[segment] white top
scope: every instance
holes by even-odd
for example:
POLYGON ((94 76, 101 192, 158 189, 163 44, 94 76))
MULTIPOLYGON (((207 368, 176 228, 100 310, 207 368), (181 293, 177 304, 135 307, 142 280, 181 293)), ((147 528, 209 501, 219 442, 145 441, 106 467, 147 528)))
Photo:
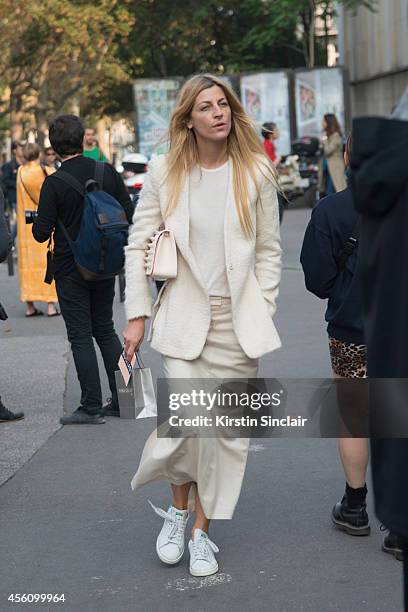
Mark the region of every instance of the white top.
POLYGON ((209 295, 229 297, 230 293, 226 271, 224 240, 224 223, 230 168, 230 162, 228 161, 223 165, 214 169, 207 169, 197 166, 190 172, 190 246, 199 267, 209 295))

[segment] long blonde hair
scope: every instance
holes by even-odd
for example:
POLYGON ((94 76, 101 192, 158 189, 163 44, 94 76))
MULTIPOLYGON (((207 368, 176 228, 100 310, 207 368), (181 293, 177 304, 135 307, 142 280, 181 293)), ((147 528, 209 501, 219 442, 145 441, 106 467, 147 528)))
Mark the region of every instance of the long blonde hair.
POLYGON ((260 169, 263 175, 278 188, 276 172, 265 152, 251 120, 245 112, 238 98, 229 86, 220 79, 210 74, 192 76, 183 86, 178 95, 176 106, 171 118, 168 137, 169 141, 168 166, 166 178, 169 196, 165 213, 165 218, 173 211, 177 204, 183 184, 189 171, 200 162, 196 138, 192 130, 187 127, 196 98, 202 91, 215 85, 220 87, 223 91, 231 109, 231 130, 227 140, 227 152, 232 161, 234 195, 241 227, 247 237, 253 236, 253 226, 250 213, 248 179, 248 174, 254 183, 259 197, 259 187, 256 176, 256 170, 260 169))

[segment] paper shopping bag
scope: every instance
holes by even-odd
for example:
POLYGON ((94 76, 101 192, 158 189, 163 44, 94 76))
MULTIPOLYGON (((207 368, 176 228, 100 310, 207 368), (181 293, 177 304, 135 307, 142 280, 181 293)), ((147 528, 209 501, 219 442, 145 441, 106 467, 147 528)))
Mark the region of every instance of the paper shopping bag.
POLYGON ((141 359, 140 355, 136 354, 137 362, 137 367, 133 368, 129 383, 126 385, 122 374, 119 370, 115 372, 120 414, 120 418, 131 419, 153 417, 157 417, 157 405, 152 376, 150 368, 146 368, 141 359))
POLYGON ((134 368, 132 376, 133 382, 135 414, 135 418, 157 417, 157 406, 151 370, 150 368, 143 367, 141 368, 134 368))

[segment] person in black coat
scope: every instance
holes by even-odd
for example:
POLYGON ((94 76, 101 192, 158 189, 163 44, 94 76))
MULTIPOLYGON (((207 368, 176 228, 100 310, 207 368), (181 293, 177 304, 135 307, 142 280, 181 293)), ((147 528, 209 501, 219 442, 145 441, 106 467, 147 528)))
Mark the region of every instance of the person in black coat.
MULTIPOLYGON (((8 230, 8 228, 4 213, 4 199, 2 191, 0 189, 0 263, 6 259, 12 247, 12 240, 8 230)), ((0 423, 13 421, 22 419, 24 417, 24 413, 13 413, 5 407, 0 398, 0 423)), ((0 303, 0 319, 4 320, 6 317, 4 310, 0 303)))
POLYGON ((17 201, 16 190, 17 169, 24 163, 23 144, 18 141, 12 142, 12 159, 4 164, 1 170, 2 178, 2 182, 5 189, 5 194, 7 198, 9 207, 11 210, 15 210, 17 201))
MULTIPOLYGON (((329 347, 333 373, 336 378, 365 378, 367 370, 364 336, 363 311, 361 279, 358 274, 357 263, 358 249, 354 240, 357 236, 359 221, 359 217, 354 208, 351 188, 349 184, 346 189, 323 198, 313 210, 311 219, 306 230, 301 253, 301 263, 304 271, 306 288, 321 299, 329 299, 325 317, 328 324, 329 347), (348 241, 351 247, 346 257, 345 250, 348 241)), ((357 536, 368 535, 370 531, 369 519, 366 509, 366 474, 369 456, 367 438, 352 437, 353 433, 345 429, 345 437, 338 438, 339 451, 346 478, 345 493, 341 501, 336 504, 332 511, 332 520, 335 526, 349 534, 357 536)), ((345 157, 346 166, 348 166, 352 140, 350 136, 347 142, 345 157)))
MULTIPOLYGON (((408 379, 408 132, 408 121, 378 118, 362 118, 353 121, 354 143, 351 161, 352 185, 356 209, 362 214, 360 249, 366 339, 369 377, 375 379, 384 379, 376 386, 387 399, 380 408, 385 408, 388 418, 383 427, 388 429, 387 437, 371 440, 373 481, 377 514, 380 520, 401 539, 405 552, 404 564, 406 609, 408 609, 408 433, 406 425, 407 405, 406 385, 391 379, 408 379), (397 435, 406 436, 398 440, 397 435)), ((371 409, 378 410, 378 394, 374 394, 371 409)))

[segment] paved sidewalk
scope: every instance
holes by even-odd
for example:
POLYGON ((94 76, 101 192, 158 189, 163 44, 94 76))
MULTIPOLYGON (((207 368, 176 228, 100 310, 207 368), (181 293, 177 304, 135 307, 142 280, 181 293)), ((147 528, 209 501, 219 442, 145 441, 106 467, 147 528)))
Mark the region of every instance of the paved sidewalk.
MULTIPOLYGON (((59 419, 62 414, 62 402, 65 389, 65 380, 68 355, 68 344, 64 332, 64 325, 61 317, 50 318, 46 316, 29 319, 25 318, 25 305, 19 301, 18 276, 8 277, 6 264, 0 264, 0 300, 10 318, 6 321, 0 321, 0 394, 5 405, 15 412, 22 410, 26 415, 24 420, 8 424, 0 424, 0 484, 12 476, 59 428, 59 419)), ((45 312, 46 304, 37 304, 45 312)))
MULTIPOLYGON (((113 418, 101 427, 62 427, 0 490, 1 517, 7 517, 0 541, 0 611, 17 609, 6 601, 10 593, 65 593, 66 603, 48 607, 20 605, 23 609, 120 612, 225 611, 321 612, 338 611, 397 612, 401 610, 401 564, 381 553, 381 537, 370 497, 369 506, 373 534, 367 538, 352 538, 331 528, 330 509, 342 494, 344 483, 334 440, 253 440, 241 498, 233 521, 214 521, 210 535, 219 547, 220 574, 203 579, 190 577, 188 571, 188 554, 177 567, 164 567, 156 557, 154 543, 162 521, 148 508, 147 497, 163 508, 169 503, 168 486, 157 481, 134 494, 129 484, 153 421, 121 421, 113 418)), ((305 209, 287 212, 283 228, 285 267, 276 322, 282 338, 284 348, 262 360, 261 374, 271 376, 323 377, 330 375, 326 335, 322 324, 324 305, 305 292, 298 260, 300 240, 309 213, 305 209)), ((73 409, 79 395, 71 363, 68 367, 66 409, 73 409)), ((160 359, 146 345, 146 361, 152 365, 155 376, 160 375, 160 359)), ((124 323, 122 305, 115 305, 118 332, 124 323)), ((48 337, 63 342, 61 322, 54 322, 59 327, 48 337)), ((25 333, 22 343, 42 346, 25 333)), ((62 390, 56 411, 62 411, 62 390)), ((2 350, 0 371, 6 367, 2 350)), ((51 331, 40 320, 41 331, 51 331)), ((66 350, 61 344, 60 359, 66 350)))

